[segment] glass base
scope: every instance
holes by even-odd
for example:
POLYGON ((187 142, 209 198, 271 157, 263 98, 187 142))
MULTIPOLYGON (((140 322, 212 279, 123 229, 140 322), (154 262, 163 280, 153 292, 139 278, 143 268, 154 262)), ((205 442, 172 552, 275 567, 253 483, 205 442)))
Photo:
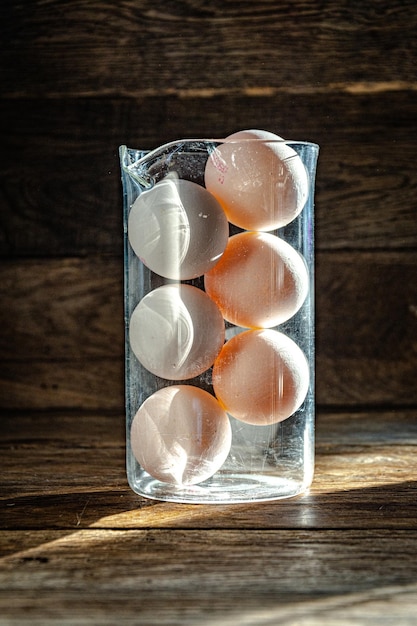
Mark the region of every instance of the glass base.
POLYGON ((143 472, 140 481, 134 481, 130 486, 137 494, 147 498, 163 501, 194 504, 219 504, 246 503, 279 500, 294 497, 303 493, 310 487, 311 479, 303 481, 263 474, 245 474, 225 473, 217 474, 215 478, 196 485, 184 486, 179 487, 160 482, 143 472))

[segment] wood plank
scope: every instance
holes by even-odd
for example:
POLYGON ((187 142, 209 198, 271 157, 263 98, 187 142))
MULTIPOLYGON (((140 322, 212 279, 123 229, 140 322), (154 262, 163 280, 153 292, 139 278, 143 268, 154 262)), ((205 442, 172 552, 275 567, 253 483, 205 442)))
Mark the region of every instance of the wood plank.
POLYGON ((369 450, 334 451, 334 455, 322 455, 318 449, 315 479, 310 492, 296 499, 276 502, 228 505, 192 505, 157 502, 145 499, 133 493, 126 483, 123 451, 93 450, 42 452, 23 450, 13 453, 2 451, 4 468, 1 503, 0 528, 30 530, 46 528, 66 529, 70 530, 88 527, 129 529, 146 528, 189 528, 330 529, 416 529, 416 446, 393 450, 388 446, 378 448, 374 454, 369 450))
POLYGON ((123 290, 123 258, 119 256, 107 257, 44 259, 26 259, 10 260, 3 263, 0 269, 0 289, 3 306, 0 315, 0 325, 5 331, 0 338, 0 355, 18 360, 73 360, 91 358, 121 357, 124 353, 123 290))
POLYGON ((417 566, 415 556, 417 533, 408 531, 261 531, 257 530, 207 531, 157 530, 125 531, 88 529, 70 533, 43 531, 29 534, 13 531, 1 534, 4 555, 0 563, 0 603, 3 620, 37 623, 113 623, 122 619, 125 623, 168 624, 204 623, 293 624, 295 616, 311 624, 331 623, 332 614, 344 618, 343 623, 351 623, 351 616, 366 616, 368 624, 381 624, 381 614, 392 623, 411 624, 415 616, 417 566))
POLYGON ((319 413, 317 420, 316 473, 310 492, 298 498, 277 502, 237 505, 192 505, 165 503, 148 500, 134 494, 127 485, 125 470, 124 415, 68 412, 3 414, 1 418, 0 451, 2 462, 2 488, 0 498, 0 528, 25 530, 94 528, 127 530, 152 528, 223 529, 405 529, 417 530, 417 455, 417 423, 414 410, 365 413, 319 413))
MULTIPOLYGON (((39 447, 45 452, 63 449, 74 449, 102 451, 108 451, 113 448, 120 449, 125 447, 125 418, 124 413, 84 411, 80 412, 76 410, 58 410, 38 411, 14 411, 2 412, 0 422, 0 448, 8 448, 13 451, 19 448, 31 451, 39 447)), ((402 443, 411 443, 414 439, 408 413, 395 413, 395 419, 407 439, 402 443)), ((381 420, 381 424, 386 424, 385 420, 381 420)), ((338 430, 342 428, 340 424, 338 430)))
MULTIPOLYGON (((90 448, 95 451, 103 449, 124 447, 125 441, 124 412, 60 410, 36 411, 2 411, 0 422, 0 447, 14 450, 18 448, 34 449, 40 445, 43 450, 65 448, 90 448)), ((326 454, 329 449, 344 451, 353 446, 357 449, 392 446, 394 448, 402 446, 417 446, 417 409, 391 408, 387 410, 372 408, 366 411, 336 411, 319 409, 316 419, 316 445, 320 454, 326 454)))
POLYGON ((267 128, 286 137, 316 141, 321 147, 317 179, 316 203, 317 243, 318 250, 341 249, 396 249, 417 248, 417 234, 414 201, 417 191, 414 157, 416 152, 417 120, 415 113, 415 93, 389 92, 370 96, 355 96, 347 94, 293 95, 280 94, 276 97, 156 98, 133 100, 36 100, 0 101, 0 130, 3 140, 0 206, 0 255, 5 256, 34 255, 119 254, 122 250, 122 197, 117 149, 123 143, 140 148, 150 148, 184 136, 224 136, 239 128, 267 128))
MULTIPOLYGON (((84 167, 88 165, 87 159, 99 158, 94 171, 102 176, 101 183, 105 180, 108 165, 116 154, 119 145, 125 143, 133 148, 152 149, 163 143, 183 138, 222 137, 241 128, 264 128, 283 135, 286 139, 312 141, 328 147, 334 147, 365 144, 371 155, 383 158, 373 147, 379 144, 389 145, 393 154, 400 156, 400 147, 407 149, 404 144, 413 144, 415 140, 411 132, 417 125, 415 114, 415 94, 411 91, 390 91, 376 94, 352 94, 340 93, 264 96, 236 96, 230 93, 215 97, 143 96, 137 99, 121 98, 65 98, 55 99, 22 97, 16 100, 0 99, 0 129, 10 153, 1 153, 2 164, 10 175, 17 165, 26 165, 25 175, 31 175, 31 168, 43 167, 35 157, 43 155, 52 176, 54 172, 53 165, 64 173, 72 160, 74 167, 78 166, 85 155, 84 167), (401 140, 402 146, 395 145, 401 140)), ((100 191, 97 180, 95 191, 100 191)))
POLYGON ((124 405, 124 367, 122 357, 117 358, 86 359, 39 360, 35 358, 31 361, 5 361, 0 364, 0 406, 16 409, 33 410, 49 408, 54 409, 87 409, 96 410, 100 407, 105 410, 121 410, 124 405))
POLYGON ((354 256, 347 252, 339 255, 318 257, 316 290, 317 304, 317 354, 316 367, 319 404, 345 403, 351 405, 363 403, 376 406, 386 403, 410 405, 416 402, 412 391, 416 368, 416 356, 417 320, 415 312, 416 294, 413 287, 417 259, 407 255, 385 254, 366 254, 354 256))
POLYGON ((0 13, 4 45, 2 90, 6 97, 19 97, 23 94, 37 97, 124 96, 135 98, 145 94, 249 92, 279 90, 308 92, 332 88, 358 90, 415 87, 415 70, 417 13, 414 3, 408 1, 353 4, 347 0, 327 2, 325 8, 312 1, 303 1, 272 3, 267 0, 254 4, 216 3, 208 7, 200 0, 186 0, 180 3, 144 0, 139 3, 129 0, 120 5, 98 0, 85 4, 79 0, 61 3, 56 1, 38 2, 29 11, 25 2, 4 6, 0 13))
MULTIPOLYGON (((84 259, 41 259, 8 261, 0 269, 0 292, 3 306, 0 312, 0 326, 3 330, 0 340, 0 407, 12 409, 81 408, 113 410, 123 412, 124 400, 123 384, 124 358, 122 271, 122 257, 91 257, 84 259)), ((417 351, 417 253, 376 253, 324 252, 317 255, 316 280, 317 342, 316 346, 317 400, 320 405, 350 406, 375 405, 409 406, 417 403, 415 379, 417 351)))

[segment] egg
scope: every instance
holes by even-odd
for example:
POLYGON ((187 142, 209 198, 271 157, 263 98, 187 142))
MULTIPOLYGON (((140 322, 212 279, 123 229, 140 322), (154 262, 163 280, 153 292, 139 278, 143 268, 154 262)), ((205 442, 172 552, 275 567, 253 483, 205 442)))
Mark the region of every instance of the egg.
POLYGON ((281 137, 276 134, 269 131, 262 130, 256 129, 250 129, 248 130, 243 130, 235 132, 231 134, 226 137, 225 141, 240 141, 257 139, 265 141, 286 141, 281 137))
POLYGON ((204 283, 206 292, 218 306, 225 319, 235 325, 250 328, 271 328, 291 318, 299 309, 307 296, 309 284, 308 273, 305 261, 297 251, 285 241, 270 233, 256 232, 244 232, 232 236, 219 263, 204 276, 204 283))
POLYGON ((309 386, 309 365, 304 354, 294 341, 284 334, 274 330, 249 330, 236 335, 226 343, 215 362, 213 369, 213 385, 216 396, 225 410, 238 420, 255 425, 270 425, 286 419, 300 407, 306 396, 309 386))
POLYGON ((194 377, 206 370, 212 365, 224 342, 225 331, 223 318, 215 303, 201 290, 193 286, 184 284, 168 284, 160 287, 150 292, 141 300, 132 313, 129 326, 129 337, 131 348, 138 359, 147 370, 160 377, 173 380, 182 380, 194 377))
POLYGON ((300 157, 281 137, 265 131, 249 130, 235 133, 227 137, 224 142, 213 150, 207 161, 205 169, 205 186, 217 199, 224 209, 229 221, 240 228, 248 230, 269 231, 282 227, 292 221, 302 210, 308 197, 309 183, 307 172, 300 157))
POLYGON ((231 425, 228 417, 215 398, 207 392, 197 387, 184 385, 175 385, 158 390, 144 402, 135 415, 131 427, 131 445, 134 456, 143 469, 156 479, 163 482, 178 485, 193 485, 208 479, 219 470, 224 463, 229 453, 231 445, 231 425))
POLYGON ((128 238, 133 251, 150 270, 163 277, 176 280, 186 280, 196 278, 212 267, 222 255, 228 239, 228 223, 224 211, 216 199, 203 187, 193 182, 169 176, 155 184, 152 188, 140 194, 133 204, 128 219, 128 238))

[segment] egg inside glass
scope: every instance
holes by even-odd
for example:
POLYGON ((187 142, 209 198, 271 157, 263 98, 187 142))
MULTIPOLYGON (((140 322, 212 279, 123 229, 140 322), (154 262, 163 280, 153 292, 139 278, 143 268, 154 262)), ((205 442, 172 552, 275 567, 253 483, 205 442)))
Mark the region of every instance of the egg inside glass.
POLYGON ((130 345, 137 358, 148 371, 162 378, 173 380, 185 380, 199 375, 212 365, 224 342, 225 331, 223 318, 215 303, 201 290, 189 285, 176 283, 162 286, 150 292, 139 302, 130 319, 129 332, 130 345))
POLYGON ((250 328, 271 328, 288 320, 300 309, 308 293, 309 278, 305 261, 297 251, 285 241, 270 233, 254 232, 245 232, 231 236, 224 253, 214 268, 205 274, 204 282, 206 291, 219 308, 226 320, 238 326, 250 328))
POLYGON ((309 367, 306 357, 294 341, 282 333, 269 329, 267 330, 248 330, 233 337, 226 343, 215 362, 213 370, 213 385, 216 396, 225 410, 238 420, 255 425, 267 425, 280 422, 288 418, 300 407, 306 396, 309 386, 309 367))
POLYGON ((144 402, 134 417, 131 427, 131 446, 136 459, 149 475, 162 482, 178 485, 192 485, 210 478, 224 463, 229 453, 231 445, 231 428, 228 416, 213 396, 203 390, 191 385, 174 385, 157 391, 144 402))
POLYGON ((211 153, 205 168, 205 186, 217 199, 224 209, 229 221, 240 228, 248 230, 271 231, 282 227, 295 219, 303 209, 308 196, 309 181, 307 171, 298 153, 279 136, 262 131, 250 130, 232 134, 211 153))
POLYGON ((178 179, 174 176, 168 176, 140 194, 133 204, 128 219, 128 233, 129 241, 135 253, 150 270, 163 277, 176 280, 188 280, 198 277, 215 265, 223 252, 228 238, 228 223, 224 212, 217 200, 204 188, 191 181, 178 179))

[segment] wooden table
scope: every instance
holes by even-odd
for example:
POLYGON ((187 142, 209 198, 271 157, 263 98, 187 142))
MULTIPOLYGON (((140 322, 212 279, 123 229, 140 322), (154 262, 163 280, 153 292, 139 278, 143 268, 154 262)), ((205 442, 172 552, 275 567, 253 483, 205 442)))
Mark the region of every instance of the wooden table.
POLYGON ((113 624, 117 623, 164 624, 415 624, 417 601, 416 453, 417 433, 415 413, 409 411, 328 413, 318 415, 317 475, 310 493, 292 500, 251 505, 185 505, 160 503, 135 496, 127 487, 124 472, 123 416, 91 413, 62 412, 3 417, 4 433, 1 442, 3 477, 0 542, 1 624, 113 624))
POLYGON ((171 625, 414 626, 417 622, 417 384, 417 106, 416 102, 417 6, 410 0, 351 2, 347 0, 270 2, 128 0, 48 1, 12 0, 0 8, 2 51, 0 221, 0 625, 66 626, 118 624, 171 625), (177 505, 141 499, 130 491, 125 478, 123 295, 122 201, 117 146, 150 148, 181 137, 223 136, 242 128, 263 128, 288 137, 320 143, 316 201, 317 416, 316 475, 311 491, 298 499, 252 505, 177 505))

